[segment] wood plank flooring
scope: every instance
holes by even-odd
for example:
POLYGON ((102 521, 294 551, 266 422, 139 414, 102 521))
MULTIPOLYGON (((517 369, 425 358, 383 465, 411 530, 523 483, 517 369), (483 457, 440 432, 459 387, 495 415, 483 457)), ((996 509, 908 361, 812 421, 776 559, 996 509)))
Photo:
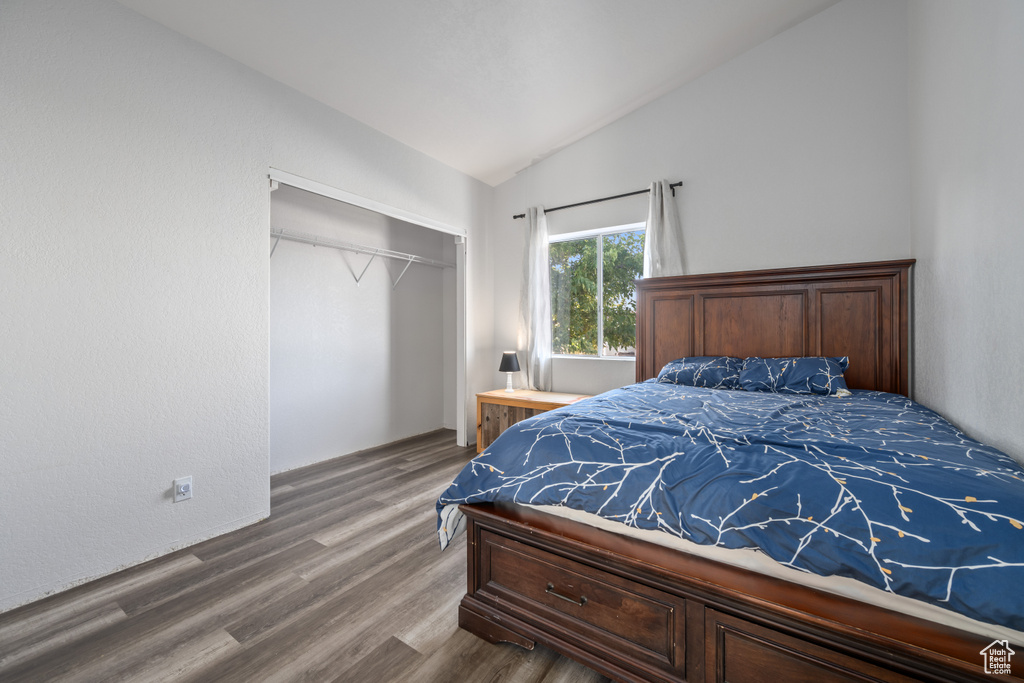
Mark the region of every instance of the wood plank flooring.
POLYGON ((302 681, 582 683, 607 679, 540 646, 531 652, 509 645, 491 645, 457 628, 457 605, 465 591, 465 535, 442 554, 435 535, 434 500, 476 450, 456 447, 453 432, 441 431, 280 474, 271 478, 271 517, 265 521, 0 615, 0 681, 302 681))

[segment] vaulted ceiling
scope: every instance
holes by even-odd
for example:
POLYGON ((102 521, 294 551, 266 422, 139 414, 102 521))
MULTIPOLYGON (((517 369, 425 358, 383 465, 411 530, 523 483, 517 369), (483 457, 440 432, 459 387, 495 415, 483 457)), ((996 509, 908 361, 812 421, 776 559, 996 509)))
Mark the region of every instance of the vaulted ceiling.
POLYGON ((497 185, 524 168, 834 4, 833 0, 436 0, 118 0, 122 4, 488 184, 497 185))

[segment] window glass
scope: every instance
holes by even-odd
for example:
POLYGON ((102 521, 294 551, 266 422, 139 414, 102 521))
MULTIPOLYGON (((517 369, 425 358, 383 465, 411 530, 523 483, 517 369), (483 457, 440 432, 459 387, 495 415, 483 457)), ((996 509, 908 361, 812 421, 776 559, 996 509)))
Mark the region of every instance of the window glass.
POLYGON ((550 243, 550 276, 552 319, 552 354, 610 356, 634 356, 636 307, 635 280, 642 276, 644 230, 634 230, 604 234, 578 239, 564 239, 550 243))
POLYGON ((635 280, 642 276, 643 264, 644 230, 603 236, 603 312, 604 318, 602 355, 615 356, 635 356, 636 293, 635 280))
POLYGON ((552 353, 557 354, 597 355, 598 333, 597 237, 587 239, 558 242, 550 244, 552 332, 552 353))

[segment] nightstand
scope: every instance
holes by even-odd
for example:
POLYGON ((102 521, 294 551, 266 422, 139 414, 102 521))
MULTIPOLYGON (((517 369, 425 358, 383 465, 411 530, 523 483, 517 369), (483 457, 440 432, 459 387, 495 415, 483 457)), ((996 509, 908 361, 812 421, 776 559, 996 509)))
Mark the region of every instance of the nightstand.
POLYGON ((526 390, 517 390, 510 393, 503 390, 494 390, 477 394, 477 453, 481 452, 488 446, 504 431, 513 424, 543 412, 568 405, 588 396, 586 395, 526 390))

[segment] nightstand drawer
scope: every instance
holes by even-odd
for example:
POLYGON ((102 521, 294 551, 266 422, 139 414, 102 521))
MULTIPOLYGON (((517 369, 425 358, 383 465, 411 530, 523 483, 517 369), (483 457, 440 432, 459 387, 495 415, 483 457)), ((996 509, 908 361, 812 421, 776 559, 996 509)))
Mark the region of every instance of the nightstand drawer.
POLYGON ((480 536, 485 550, 477 596, 489 595, 525 610, 523 620, 536 620, 538 615, 569 633, 578 634, 578 646, 606 653, 621 653, 626 659, 641 659, 671 674, 682 676, 683 666, 685 600, 579 562, 523 544, 503 536, 484 531, 480 536))

